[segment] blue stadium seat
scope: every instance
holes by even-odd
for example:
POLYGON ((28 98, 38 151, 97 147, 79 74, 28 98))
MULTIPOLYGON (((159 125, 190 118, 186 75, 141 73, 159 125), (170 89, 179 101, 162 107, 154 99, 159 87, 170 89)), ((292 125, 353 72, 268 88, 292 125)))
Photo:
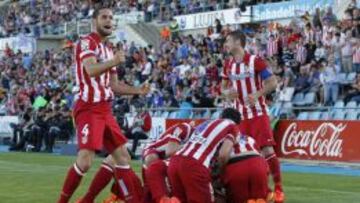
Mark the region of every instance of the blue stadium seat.
POLYGON ((162 118, 167 118, 168 117, 170 113, 168 111, 164 111, 161 115, 162 118))
POLYGON ((320 120, 321 114, 321 112, 317 111, 309 113, 308 119, 306 120, 320 120))
POLYGON ((356 111, 357 107, 358 109, 356 101, 351 101, 346 104, 346 108, 350 108, 346 110, 348 113, 355 111, 356 111))
POLYGON ((221 111, 217 111, 213 113, 211 117, 211 119, 216 119, 220 117, 221 111))
POLYGON ((353 83, 356 77, 357 73, 356 72, 352 72, 348 74, 346 79, 348 83, 353 83))
POLYGON ((334 106, 336 108, 343 108, 344 106, 344 102, 341 100, 340 100, 336 102, 334 106))
POLYGON ((177 116, 178 112, 176 111, 174 111, 170 113, 169 118, 171 119, 175 119, 177 116))
POLYGON ((280 115, 284 115, 284 114, 288 115, 294 113, 292 112, 293 104, 292 102, 285 102, 282 106, 282 108, 280 110, 280 115))
POLYGON ((301 112, 297 117, 298 120, 308 120, 309 113, 307 112, 301 112))
POLYGON ((296 105, 302 105, 304 100, 304 94, 302 93, 298 93, 294 96, 293 100, 293 104, 296 105))
POLYGON ((346 120, 357 120, 358 118, 359 112, 357 111, 353 111, 355 110, 351 111, 346 114, 346 120))
POLYGON ((274 116, 275 117, 279 116, 280 114, 281 109, 282 105, 282 104, 281 102, 277 102, 271 106, 269 110, 270 111, 270 115, 274 116))
POLYGON ((348 84, 347 79, 346 73, 339 73, 337 77, 339 78, 337 78, 340 83, 343 84, 348 84))
POLYGON ((334 113, 333 120, 344 120, 345 118, 345 112, 341 111, 337 111, 334 113))
POLYGON ((153 116, 156 117, 160 117, 162 114, 162 112, 160 111, 156 111, 153 116))
POLYGON ((208 109, 203 113, 202 118, 206 118, 207 119, 211 117, 211 111, 208 109))
POLYGON ((314 92, 310 92, 306 94, 304 99, 305 105, 311 105, 315 103, 316 98, 316 94, 314 92))
POLYGON ((320 118, 322 120, 329 120, 330 119, 330 115, 329 112, 322 112, 320 118))

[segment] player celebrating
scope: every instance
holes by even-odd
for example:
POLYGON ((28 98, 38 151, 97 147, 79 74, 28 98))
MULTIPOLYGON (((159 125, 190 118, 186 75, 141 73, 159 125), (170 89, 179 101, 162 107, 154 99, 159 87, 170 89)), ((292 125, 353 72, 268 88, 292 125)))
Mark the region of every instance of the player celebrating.
MULTIPOLYGON (((256 203, 266 203, 267 192, 268 188, 268 167, 265 159, 260 154, 258 150, 254 139, 244 135, 237 136, 237 143, 233 146, 228 141, 224 141, 222 149, 219 153, 219 156, 224 157, 229 157, 229 159, 225 158, 223 160, 228 162, 223 171, 222 178, 222 182, 226 190, 226 196, 227 202, 239 202, 256 203)), ((220 165, 225 165, 226 163, 220 163, 220 165)))
MULTIPOLYGON (((189 124, 185 122, 178 124, 171 127, 161 134, 157 140, 151 143, 143 149, 143 159, 144 163, 143 168, 143 180, 145 184, 145 198, 144 202, 152 202, 156 203, 163 202, 171 202, 169 191, 167 187, 166 181, 167 175, 167 163, 166 159, 170 157, 175 154, 181 145, 187 141, 193 131, 194 124, 193 122, 189 123, 189 124)), ((115 194, 104 202, 113 202, 123 199, 115 194)), ((116 193, 117 189, 113 189, 115 193, 116 193)))
MULTIPOLYGON (((221 119, 217 119, 210 121, 206 121, 196 127, 189 140, 170 160, 168 168, 168 174, 173 196, 177 198, 182 202, 203 203, 210 203, 214 202, 213 189, 211 185, 210 162, 216 157, 216 153, 223 142, 228 142, 227 146, 231 146, 235 144, 236 138, 239 134, 237 126, 240 121, 240 113, 234 109, 229 108, 222 111, 221 119)), ((217 157, 221 160, 227 157, 217 157)), ((226 161, 221 161, 222 163, 226 163, 226 161)))
MULTIPOLYGON (((124 84, 119 84, 117 77, 116 66, 125 62, 125 56, 123 50, 113 54, 112 50, 107 47, 104 42, 112 33, 113 28, 112 23, 113 15, 111 9, 107 8, 98 8, 93 13, 92 20, 94 31, 85 37, 81 38, 75 48, 76 70, 76 82, 78 90, 75 97, 76 101, 74 109, 74 117, 78 138, 79 150, 76 161, 67 174, 58 203, 67 203, 78 186, 83 176, 89 169, 92 164, 96 151, 100 150, 104 147, 112 156, 116 163, 114 171, 116 181, 120 183, 122 187, 120 192, 126 197, 126 202, 137 203, 141 201, 138 190, 141 186, 141 183, 129 165, 130 161, 130 157, 127 151, 125 144, 127 140, 122 134, 120 129, 111 111, 111 102, 115 94, 145 94, 149 91, 148 87, 136 88, 128 86, 124 84)), ((93 200, 86 199, 81 202, 91 203, 93 200)), ((91 185, 101 185, 101 183, 94 183, 91 185)))
POLYGON ((267 107, 264 96, 275 90, 277 85, 276 79, 265 62, 257 56, 248 54, 244 50, 246 43, 246 37, 242 32, 237 30, 232 32, 228 35, 224 46, 230 51, 233 56, 233 62, 224 68, 222 75, 223 79, 222 88, 224 96, 229 99, 233 99, 233 104, 237 110, 241 113, 243 120, 240 125, 240 129, 242 133, 253 137, 260 147, 263 155, 266 159, 270 169, 275 185, 275 202, 279 203, 284 201, 284 195, 282 187, 281 179, 280 164, 273 147, 275 144, 272 133, 267 107))

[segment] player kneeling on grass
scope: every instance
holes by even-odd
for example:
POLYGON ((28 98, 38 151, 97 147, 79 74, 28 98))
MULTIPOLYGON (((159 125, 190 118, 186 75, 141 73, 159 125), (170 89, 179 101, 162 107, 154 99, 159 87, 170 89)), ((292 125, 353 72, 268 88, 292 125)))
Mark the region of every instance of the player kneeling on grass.
MULTIPOLYGON (((227 147, 232 146, 236 144, 237 136, 239 136, 239 131, 236 127, 240 121, 240 114, 236 109, 228 108, 222 112, 221 119, 206 121, 196 127, 189 140, 175 155, 170 158, 170 162, 168 168, 168 174, 173 196, 177 198, 184 203, 188 202, 195 203, 211 203, 215 202, 213 189, 211 183, 210 162, 215 158, 218 151, 221 146, 225 141, 230 144, 224 146, 227 147)), ((221 163, 227 163, 224 159, 221 163)))
POLYGON ((221 179, 226 191, 226 196, 227 202, 236 203, 266 203, 266 200, 268 188, 268 168, 266 160, 260 155, 259 150, 253 138, 245 135, 241 135, 237 137, 237 141, 235 145, 232 142, 225 140, 219 153, 219 161, 226 161, 219 164, 224 166, 222 170, 221 179))
MULTIPOLYGON (((144 148, 143 153, 143 165, 142 172, 144 184, 144 203, 169 203, 174 202, 171 198, 170 192, 166 182, 167 176, 167 165, 168 161, 166 159, 170 157, 177 152, 181 145, 187 141, 193 131, 194 123, 192 122, 189 124, 184 122, 173 126, 160 135, 158 139, 150 144, 144 148)), ((119 191, 115 183, 112 188, 113 194, 103 203, 110 203, 118 201, 122 199, 122 196, 116 191, 119 191)))

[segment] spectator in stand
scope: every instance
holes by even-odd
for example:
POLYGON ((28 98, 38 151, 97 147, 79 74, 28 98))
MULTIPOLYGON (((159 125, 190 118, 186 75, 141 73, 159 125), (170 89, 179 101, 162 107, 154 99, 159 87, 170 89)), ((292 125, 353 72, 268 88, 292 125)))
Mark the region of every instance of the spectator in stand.
POLYGON ((308 92, 310 87, 310 83, 309 72, 308 67, 304 66, 303 65, 300 69, 300 74, 295 81, 295 93, 306 93, 308 92))
POLYGON ((180 29, 179 25, 176 19, 175 18, 173 19, 172 20, 169 27, 170 29, 171 35, 171 39, 174 40, 178 38, 179 37, 179 33, 180 29))
POLYGON ((320 74, 320 80, 323 85, 324 93, 324 104, 327 106, 333 105, 337 100, 338 99, 339 87, 339 82, 337 78, 337 76, 340 72, 341 70, 339 66, 335 64, 335 62, 333 58, 332 57, 334 56, 330 56, 329 61, 328 63, 324 62, 323 62, 322 66, 324 67, 320 74))
POLYGON ((356 43, 354 47, 353 48, 353 70, 358 73, 360 73, 360 40, 359 37, 356 41, 356 43))
POLYGON ((343 45, 342 46, 341 52, 342 56, 342 70, 347 73, 348 73, 352 72, 353 60, 353 43, 351 37, 351 32, 347 30, 343 45))
POLYGON ((349 91, 344 99, 344 102, 354 101, 358 103, 360 102, 360 74, 357 74, 356 80, 354 82, 351 86, 351 90, 349 91))

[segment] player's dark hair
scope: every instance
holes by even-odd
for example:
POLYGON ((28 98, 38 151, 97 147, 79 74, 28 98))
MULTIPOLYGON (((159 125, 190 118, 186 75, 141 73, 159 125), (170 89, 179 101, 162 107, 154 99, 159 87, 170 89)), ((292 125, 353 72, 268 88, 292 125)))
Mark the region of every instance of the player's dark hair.
POLYGON ((237 124, 239 124, 241 120, 241 116, 238 110, 237 110, 233 108, 228 108, 224 109, 221 115, 221 118, 224 119, 229 119, 233 121, 237 124))
POLYGON ((229 36, 233 38, 233 40, 238 41, 236 40, 240 40, 240 43, 243 48, 245 47, 246 43, 246 36, 243 32, 239 30, 236 30, 231 32, 230 31, 229 36))
POLYGON ((111 8, 104 6, 100 6, 96 8, 95 9, 92 15, 92 18, 95 19, 99 16, 101 10, 106 9, 110 9, 111 11, 111 8))

